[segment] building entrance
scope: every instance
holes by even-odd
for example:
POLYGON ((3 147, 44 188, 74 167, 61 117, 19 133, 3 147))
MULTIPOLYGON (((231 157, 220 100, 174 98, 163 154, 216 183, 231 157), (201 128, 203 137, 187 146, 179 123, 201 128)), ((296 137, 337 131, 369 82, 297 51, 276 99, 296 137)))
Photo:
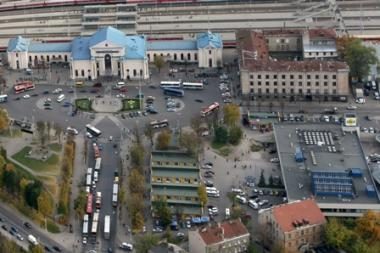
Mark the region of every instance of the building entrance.
POLYGON ((105 64, 105 75, 110 76, 108 75, 112 75, 112 65, 111 56, 108 54, 106 54, 104 58, 105 64))

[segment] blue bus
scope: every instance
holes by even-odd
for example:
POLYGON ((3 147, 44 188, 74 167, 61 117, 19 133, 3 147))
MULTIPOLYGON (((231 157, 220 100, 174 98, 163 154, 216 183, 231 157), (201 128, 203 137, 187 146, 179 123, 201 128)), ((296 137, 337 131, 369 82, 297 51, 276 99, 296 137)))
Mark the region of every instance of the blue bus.
POLYGON ((184 91, 180 89, 170 88, 164 88, 164 94, 169 96, 182 97, 184 96, 184 91))

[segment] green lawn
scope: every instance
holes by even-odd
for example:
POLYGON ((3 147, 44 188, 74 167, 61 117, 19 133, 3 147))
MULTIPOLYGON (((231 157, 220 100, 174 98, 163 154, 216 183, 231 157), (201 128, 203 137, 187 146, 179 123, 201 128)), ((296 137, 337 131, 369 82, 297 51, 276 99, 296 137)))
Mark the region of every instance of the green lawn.
POLYGON ((90 99, 84 98, 79 99, 75 100, 75 105, 79 110, 88 111, 92 111, 91 105, 92 103, 90 99))
POLYGON ((59 160, 59 155, 55 154, 50 155, 46 161, 37 160, 26 156, 31 149, 33 149, 29 146, 26 146, 21 150, 17 153, 12 156, 12 158, 24 165, 37 172, 44 171, 52 170, 56 170, 59 160))
POLYGON ((122 111, 139 110, 140 108, 140 99, 136 98, 126 98, 128 99, 123 99, 122 102, 123 106, 122 107, 122 111))
POLYGON ((222 156, 227 156, 231 153, 231 149, 229 144, 224 144, 213 142, 212 141, 211 146, 216 152, 222 156))
POLYGON ((53 150, 51 151, 60 152, 62 149, 62 144, 56 143, 52 143, 48 145, 49 149, 53 150))
POLYGON ((54 222, 49 219, 47 219, 47 230, 52 233, 60 233, 60 229, 59 228, 54 222))

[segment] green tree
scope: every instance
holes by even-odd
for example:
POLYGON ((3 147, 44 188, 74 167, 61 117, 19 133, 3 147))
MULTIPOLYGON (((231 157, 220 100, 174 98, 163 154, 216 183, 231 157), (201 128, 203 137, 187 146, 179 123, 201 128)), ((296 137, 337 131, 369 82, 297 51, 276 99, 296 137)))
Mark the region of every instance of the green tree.
POLYGON ((9 121, 8 114, 6 110, 7 109, 0 108, 0 132, 4 131, 4 130, 8 129, 9 125, 9 121))
POLYGON ((266 185, 266 181, 264 176, 264 172, 262 169, 261 172, 260 177, 258 185, 260 187, 265 187, 266 185))
POLYGON ((214 142, 220 144, 226 144, 228 140, 228 133, 227 129, 223 126, 216 126, 214 132, 215 130, 214 142))
POLYGON ((158 55, 157 54, 154 58, 154 59, 153 63, 158 70, 160 74, 161 69, 164 67, 165 64, 165 61, 162 56, 158 55))
POLYGON ((130 213, 134 215, 135 213, 142 212, 144 207, 144 205, 143 198, 141 193, 131 193, 127 199, 127 206, 130 213))
POLYGON ((167 227, 171 222, 171 214, 170 209, 168 205, 166 200, 164 198, 160 197, 160 198, 152 203, 155 214, 155 215, 159 216, 162 223, 163 227, 167 227))
POLYGON ((130 154, 131 158, 131 162, 133 166, 142 167, 144 163, 144 150, 143 146, 138 144, 134 144, 131 149, 130 154))
POLYGON ((198 187, 198 195, 202 208, 202 210, 207 203, 208 201, 208 198, 205 186, 203 185, 202 185, 198 187))
POLYGON ((156 149, 161 150, 165 150, 169 148, 169 146, 171 139, 171 135, 169 131, 165 130, 159 133, 157 137, 156 149))
POLYGON ((269 185, 271 188, 274 184, 274 179, 272 175, 271 174, 268 180, 269 185))
POLYGON ((239 144, 240 141, 243 135, 243 133, 242 129, 238 126, 232 126, 229 131, 228 139, 231 144, 235 145, 239 144))
POLYGON ((136 169, 132 169, 128 178, 129 191, 132 193, 143 193, 144 191, 144 185, 145 179, 143 175, 136 169))
MULTIPOLYGON (((1 154, 0 157, 0 178, 4 177, 3 176, 4 171, 6 164, 6 162, 3 156, 1 154)), ((3 184, 2 180, 0 183, 0 187, 3 185, 2 182, 3 184)))
POLYGON ((347 229, 340 223, 338 221, 336 218, 331 218, 327 224, 326 225, 325 230, 325 234, 324 232, 326 243, 330 246, 331 246, 335 248, 343 249, 345 246, 347 241, 350 236, 350 231, 347 229))
POLYGON ((36 128, 40 142, 41 142, 41 146, 44 146, 45 145, 46 135, 45 130, 46 132, 46 126, 45 122, 41 121, 37 121, 36 124, 36 128))
POLYGON ((3 174, 2 181, 3 179, 3 184, 9 192, 14 194, 15 192, 16 194, 19 189, 19 180, 20 180, 19 176, 17 172, 14 168, 13 164, 7 163, 9 164, 6 164, 3 174))
POLYGON ((191 127, 194 131, 196 133, 199 135, 200 133, 201 121, 200 115, 198 114, 196 115, 195 115, 191 118, 191 122, 190 123, 191 127))
POLYGON ((27 204, 37 210, 38 210, 38 198, 41 193, 42 189, 42 183, 38 180, 37 180, 32 183, 28 184, 25 189, 25 200, 27 204))
POLYGON ((240 109, 238 105, 234 104, 228 104, 223 107, 224 116, 224 123, 228 125, 230 127, 235 125, 239 122, 240 116, 240 109))
POLYGON ((363 216, 356 220, 356 226, 355 231, 367 242, 371 245, 375 243, 376 242, 380 242, 380 213, 372 211, 368 211, 370 212, 366 212, 363 216))
POLYGON ((61 142, 61 137, 63 130, 61 126, 57 123, 56 122, 53 126, 55 131, 55 135, 58 139, 59 145, 61 142))
POLYGON ((37 199, 38 207, 38 211, 44 215, 45 216, 49 216, 52 214, 53 208, 53 202, 50 195, 45 191, 42 191, 37 199))
POLYGON ((74 210, 77 217, 77 218, 81 218, 85 214, 85 210, 87 199, 87 194, 85 191, 81 190, 78 195, 76 199, 74 201, 74 210))
POLYGON ((180 145, 187 150, 187 152, 191 155, 196 155, 199 149, 200 143, 201 141, 199 137, 193 132, 181 132, 180 139, 180 145))
POLYGON ((28 248, 30 249, 30 253, 44 253, 45 251, 41 245, 32 245, 28 248))
POLYGON ((347 62, 350 68, 350 73, 351 77, 358 78, 356 79, 361 80, 368 75, 370 69, 370 65, 379 63, 379 59, 377 59, 376 52, 374 48, 363 45, 361 40, 356 38, 348 37, 343 37, 337 40, 338 50, 342 59, 347 62))
POLYGON ((139 232, 142 231, 144 224, 144 218, 141 212, 137 212, 132 215, 132 227, 133 231, 139 232))
POLYGON ((148 252, 151 248, 159 243, 159 239, 157 236, 150 234, 147 234, 137 237, 136 244, 135 243, 136 252, 139 253, 148 253, 148 252))

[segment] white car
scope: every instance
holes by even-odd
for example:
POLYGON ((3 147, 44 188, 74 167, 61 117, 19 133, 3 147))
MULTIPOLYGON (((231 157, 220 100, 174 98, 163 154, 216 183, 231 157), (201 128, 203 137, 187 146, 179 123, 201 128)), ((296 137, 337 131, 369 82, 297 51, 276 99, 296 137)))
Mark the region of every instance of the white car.
POLYGON ((18 232, 16 235, 16 238, 21 241, 25 240, 24 239, 18 232))
POLYGON ((271 158, 270 161, 272 163, 279 163, 280 162, 279 158, 271 158))
POLYGON ((230 209, 228 208, 225 209, 225 214, 226 218, 229 218, 230 216, 230 209))
POLYGON ((353 105, 349 105, 345 108, 348 110, 356 110, 357 108, 357 106, 353 105))
POLYGON ((174 108, 167 108, 167 111, 170 112, 175 112, 177 110, 174 108))
POLYGON ((116 97, 119 98, 125 98, 125 95, 123 94, 117 94, 116 97))
POLYGON ((79 134, 78 130, 69 126, 70 127, 67 127, 66 131, 69 133, 71 133, 75 135, 78 135, 79 134))
POLYGON ((51 93, 55 94, 58 94, 62 92, 62 89, 60 88, 58 88, 52 91, 54 92, 51 93))
POLYGON ((122 242, 120 246, 120 248, 125 250, 132 251, 133 249, 133 245, 129 243, 123 242, 122 242))
POLYGON ((357 98, 355 101, 356 103, 361 104, 365 104, 365 99, 363 98, 357 98))
POLYGON ((204 164, 202 167, 202 169, 211 169, 214 167, 212 165, 208 164, 204 164))
POLYGON ((94 137, 88 132, 86 132, 86 136, 90 139, 94 137))
POLYGON ((27 94, 22 97, 25 99, 29 99, 31 97, 29 96, 31 95, 27 94))

